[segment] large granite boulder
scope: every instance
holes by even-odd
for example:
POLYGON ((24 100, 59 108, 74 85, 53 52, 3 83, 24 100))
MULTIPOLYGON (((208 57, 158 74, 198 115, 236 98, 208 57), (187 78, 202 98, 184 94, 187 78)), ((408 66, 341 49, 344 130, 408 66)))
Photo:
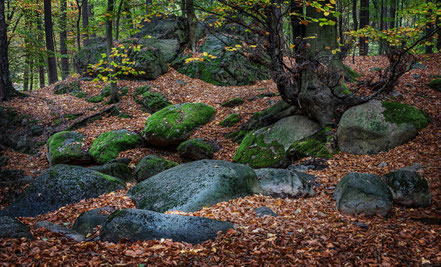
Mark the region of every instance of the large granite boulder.
POLYGON ((48 140, 47 143, 48 154, 47 152, 47 157, 50 165, 63 164, 87 164, 92 162, 92 159, 89 154, 84 141, 85 136, 77 132, 69 131, 64 131, 53 134, 48 140))
POLYGON ((315 193, 311 185, 307 180, 315 180, 312 178, 304 179, 311 175, 299 172, 283 169, 267 168, 263 168, 255 171, 265 195, 282 198, 292 198, 307 197, 314 196, 315 193))
POLYGON ((143 157, 136 167, 135 170, 136 180, 139 182, 146 180, 146 179, 164 171, 171 168, 180 165, 177 163, 169 160, 153 155, 148 155, 144 157, 143 157))
MULTIPOLYGON (((197 78, 209 83, 217 85, 225 86, 244 85, 251 84, 259 80, 270 79, 270 73, 266 67, 256 61, 251 60, 252 56, 248 57, 234 50, 239 48, 235 45, 240 45, 238 41, 233 38, 228 37, 224 35, 217 35, 209 34, 199 48, 199 53, 207 53, 203 61, 196 60, 189 62, 185 62, 192 56, 188 55, 180 55, 177 59, 172 62, 172 66, 180 72, 193 78, 197 78)), ((245 53, 253 54, 255 49, 249 49, 245 53)), ((240 49, 244 49, 241 45, 240 49)))
POLYGON ((117 211, 110 215, 104 224, 100 232, 100 239, 116 243, 124 238, 133 242, 139 240, 159 240, 163 238, 171 239, 177 242, 185 242, 195 244, 201 243, 210 239, 215 239, 219 231, 225 232, 234 226, 232 223, 200 217, 169 214, 165 214, 147 210, 131 209, 126 209, 117 211))
POLYGON ((34 180, 18 199, 10 205, 0 211, 0 216, 25 217, 34 216, 58 209, 63 206, 81 201, 83 199, 97 197, 101 194, 125 188, 125 183, 117 178, 92 170, 78 166, 59 164, 50 168, 34 180))
POLYGON ((392 193, 394 202, 401 205, 405 206, 414 207, 425 207, 431 205, 431 193, 426 179, 420 175, 417 171, 408 169, 400 169, 391 172, 383 176, 383 179, 391 191, 392 193))
POLYGON ((388 150, 412 140, 417 135, 419 130, 427 126, 429 121, 428 117, 421 111, 409 105, 398 103, 373 100, 367 103, 357 106, 351 108, 344 113, 339 123, 337 133, 338 146, 341 151, 356 154, 373 154, 388 150))
POLYGON ((140 102, 147 112, 152 114, 172 104, 164 97, 161 93, 157 92, 152 92, 148 91, 144 93, 143 92, 140 102))
POLYGON ((213 144, 209 142, 199 138, 195 138, 182 142, 177 148, 178 153, 184 158, 192 160, 210 159, 214 157, 215 148, 213 144))
POLYGON ((94 170, 100 172, 104 174, 118 178, 124 181, 129 181, 134 180, 134 175, 133 175, 131 170, 128 166, 127 164, 116 162, 110 162, 103 165, 101 165, 90 167, 91 170, 94 170))
POLYGON ((178 210, 187 212, 191 212, 199 210, 205 206, 210 206, 220 202, 236 198, 263 192, 260 186, 255 173, 252 169, 244 165, 218 160, 201 160, 180 165, 162 172, 132 187, 127 193, 131 199, 135 202, 137 208, 163 212, 170 210, 178 210))
POLYGON ((64 82, 60 82, 55 85, 53 91, 54 94, 63 94, 72 93, 74 94, 80 92, 82 89, 79 81, 69 82, 71 83, 66 82, 62 81, 64 82))
POLYGON ((143 146, 143 140, 141 136, 133 132, 123 129, 121 130, 115 130, 103 133, 96 138, 93 143, 89 151, 90 154, 96 162, 103 164, 108 162, 116 158, 120 152, 143 146))
POLYGON ((285 167, 290 163, 287 157, 287 152, 292 144, 297 141, 312 135, 320 130, 320 127, 318 123, 312 121, 305 116, 300 116, 296 115, 281 119, 273 125, 251 132, 244 137, 234 157, 234 161, 239 163, 246 164, 253 168, 278 167, 285 167))
POLYGON ((185 103, 183 104, 177 104, 166 107, 153 114, 146 120, 145 127, 142 134, 145 139, 152 145, 161 147, 172 146, 176 146, 187 139, 198 128, 209 122, 215 114, 215 109, 207 104, 201 103, 185 103))
MULTIPOLYGON (((154 80, 159 76, 167 72, 168 68, 163 55, 160 50, 152 47, 146 46, 136 39, 128 39, 118 43, 115 47, 118 51, 118 54, 123 54, 128 56, 126 57, 114 57, 114 61, 120 66, 124 67, 125 66, 133 68, 138 73, 136 74, 125 71, 123 71, 121 67, 117 67, 116 71, 120 73, 116 77, 123 79, 131 79, 154 80), (126 65, 122 63, 122 59, 129 59, 130 62, 135 62, 135 64, 126 65)), ((102 59, 102 54, 106 54, 106 46, 104 41, 100 40, 93 40, 90 44, 82 48, 81 51, 76 54, 74 60, 76 68, 81 75, 95 77, 99 74, 103 74, 106 75, 108 73, 91 68, 90 65, 99 63, 102 59)))
POLYGON ((30 231, 29 227, 28 227, 16 219, 8 216, 0 216, 0 238, 20 238, 24 237, 30 239, 34 239, 30 231))
POLYGON ((94 228, 98 226, 103 224, 111 213, 115 211, 115 208, 109 207, 102 207, 104 208, 100 208, 87 211, 81 214, 75 221, 71 229, 83 235, 86 235, 93 232, 94 228))
POLYGON ((333 196, 337 203, 337 209, 348 214, 363 214, 368 216, 378 214, 384 216, 388 216, 391 210, 393 201, 392 193, 379 177, 373 174, 357 173, 352 172, 341 178, 334 191, 333 196))

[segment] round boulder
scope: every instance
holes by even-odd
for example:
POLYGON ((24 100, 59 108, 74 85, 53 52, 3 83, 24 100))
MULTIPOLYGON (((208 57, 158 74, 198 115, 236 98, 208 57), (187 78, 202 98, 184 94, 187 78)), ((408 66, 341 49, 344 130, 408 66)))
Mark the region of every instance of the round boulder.
POLYGON ((84 136, 79 133, 71 131, 63 131, 54 134, 48 139, 47 144, 48 151, 47 156, 50 165, 63 164, 87 164, 93 162, 88 152, 85 148, 84 136))
POLYGON ((189 136, 198 128, 209 122, 213 117, 215 113, 215 109, 207 104, 201 103, 186 103, 182 104, 178 104, 166 107, 151 115, 146 121, 144 130, 142 134, 147 141, 149 143, 155 146, 163 147, 170 146, 176 146, 188 139, 189 136))
POLYGON ((378 214, 384 216, 389 216, 392 206, 393 199, 392 194, 389 189, 378 176, 373 174, 359 173, 352 172, 341 178, 334 191, 333 196, 337 203, 337 209, 348 214, 363 214, 367 216, 378 214))
POLYGON ((178 163, 169 160, 153 155, 150 155, 143 157, 136 167, 135 170, 136 180, 139 182, 143 181, 150 177, 162 172, 166 170, 179 165, 178 163))
POLYGON ((20 238, 24 237, 32 240, 34 239, 30 231, 29 227, 28 227, 16 219, 8 216, 0 216, 0 238, 20 238))
POLYGON ((182 157, 193 160, 209 159, 213 158, 215 149, 213 145, 210 143, 204 140, 199 138, 189 140, 185 141, 178 146, 177 150, 182 157))

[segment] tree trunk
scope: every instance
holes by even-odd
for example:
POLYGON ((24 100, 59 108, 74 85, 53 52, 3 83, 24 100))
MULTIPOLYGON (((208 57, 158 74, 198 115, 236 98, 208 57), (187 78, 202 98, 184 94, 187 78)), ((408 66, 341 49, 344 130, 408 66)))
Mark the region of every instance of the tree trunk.
POLYGON ((338 18, 338 35, 340 40, 339 42, 340 44, 344 44, 344 37, 343 20, 343 3, 341 1, 337 1, 338 11, 341 14, 338 18))
POLYGON ((117 13, 116 26, 116 31, 115 40, 119 41, 119 37, 120 21, 122 7, 124 3, 124 0, 120 0, 120 2, 117 13))
POLYGON ((87 46, 87 45, 89 42, 89 36, 88 32, 89 22, 89 9, 88 0, 83 0, 82 11, 82 23, 83 31, 85 32, 83 35, 83 46, 87 46))
POLYGON ((391 0, 390 10, 389 15, 390 16, 389 19, 390 19, 389 24, 389 29, 391 29, 395 28, 395 24, 396 10, 396 0, 391 0))
POLYGON ((187 44, 192 51, 192 52, 196 52, 197 26, 197 22, 195 12, 194 4, 193 0, 185 0, 186 25, 187 43, 187 44))
MULTIPOLYGON (((113 22, 112 15, 114 7, 114 3, 113 0, 108 0, 107 13, 111 15, 107 18, 106 27, 106 39, 107 37, 106 43, 108 62, 108 67, 114 70, 114 67, 109 63, 113 61, 112 60, 111 56, 113 44, 113 40, 112 27, 113 22)), ((110 75, 109 77, 110 89, 111 97, 110 102, 113 103, 117 103, 119 100, 118 90, 116 82, 110 75)), ((112 74, 115 72, 113 71, 110 73, 112 74)))
POLYGON ((441 28, 440 30, 441 26, 440 27, 441 23, 441 14, 439 15, 437 15, 436 20, 436 26, 438 30, 438 35, 436 47, 437 47, 438 52, 441 52, 441 28))
MULTIPOLYGON (((369 0, 361 0, 360 3, 360 29, 365 27, 369 25, 369 0)), ((366 37, 362 37, 359 39, 360 47, 360 55, 364 56, 368 55, 368 38, 366 37)))
MULTIPOLYGON (((431 8, 426 16, 426 17, 428 20, 426 24, 426 34, 427 34, 431 33, 434 29, 434 26, 430 19, 431 19, 432 15, 432 10, 431 8)), ((425 50, 425 54, 432 54, 433 52, 433 44, 427 45, 426 43, 425 50)), ((432 38, 428 38, 427 41, 432 42, 432 38)))
MULTIPOLYGON (((385 30, 384 17, 385 11, 384 4, 384 0, 381 0, 380 11, 380 31, 381 31, 385 30)), ((379 42, 379 55, 383 55, 384 51, 384 40, 380 39, 379 42)))
POLYGON ((62 79, 66 79, 66 78, 69 74, 69 69, 68 54, 66 42, 67 40, 67 14, 66 16, 67 8, 67 1, 65 0, 61 0, 60 7, 61 14, 60 15, 60 30, 61 28, 60 37, 60 42, 61 64, 61 69, 62 79))
POLYGON ((23 91, 28 91, 29 89, 29 69, 30 65, 29 60, 30 62, 30 56, 28 51, 27 53, 25 63, 25 69, 23 75, 23 91))
POLYGON ((290 16, 291 26, 292 28, 293 44, 295 44, 295 50, 297 50, 298 45, 297 47, 296 43, 302 38, 305 37, 305 33, 306 29, 305 25, 301 23, 301 17, 303 14, 303 3, 297 1, 291 0, 290 7, 290 12, 292 15, 290 16), (294 15, 297 14, 299 15, 294 15))
POLYGON ((78 11, 78 14, 76 22, 77 38, 77 49, 79 53, 81 50, 81 34, 80 23, 82 15, 82 12, 81 12, 83 4, 85 0, 76 0, 77 7, 78 11))
POLYGON ((8 100, 9 96, 13 95, 15 93, 10 76, 9 67, 8 55, 7 38, 7 30, 5 18, 5 9, 4 5, 5 1, 4 0, 0 0, 0 48, 1 46, 0 53, 0 102, 3 101, 8 100))
POLYGON ((150 12, 149 6, 152 4, 152 0, 146 0, 145 3, 146 7, 145 11, 145 15, 148 16, 150 12))
MULTIPOLYGON (((39 12, 38 11, 36 12, 37 22, 36 20, 37 26, 37 38, 38 42, 41 46, 40 52, 39 50, 38 53, 38 58, 39 78, 39 87, 41 88, 45 87, 45 66, 44 45, 41 45, 44 43, 43 36, 43 30, 41 17, 39 12)), ((39 3, 39 0, 37 0, 37 3, 39 3)))
POLYGON ((56 64, 55 54, 53 38, 52 12, 51 11, 51 1, 49 0, 44 0, 44 13, 45 27, 46 43, 47 51, 48 55, 47 56, 48 60, 49 84, 52 84, 58 81, 57 67, 56 64))

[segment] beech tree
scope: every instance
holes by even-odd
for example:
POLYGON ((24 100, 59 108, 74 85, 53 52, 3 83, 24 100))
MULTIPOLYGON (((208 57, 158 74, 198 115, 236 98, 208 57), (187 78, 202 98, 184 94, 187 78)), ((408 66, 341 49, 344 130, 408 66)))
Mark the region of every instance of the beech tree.
POLYGON ((7 42, 7 30, 5 16, 5 9, 4 0, 0 0, 0 102, 8 99, 9 96, 13 94, 15 90, 12 83, 10 76, 9 67, 8 55, 7 42))
POLYGON ((48 68, 48 72, 49 84, 52 84, 58 81, 58 76, 56 62, 55 51, 53 39, 53 30, 52 17, 51 0, 44 0, 44 22, 45 28, 46 44, 47 50, 48 68))

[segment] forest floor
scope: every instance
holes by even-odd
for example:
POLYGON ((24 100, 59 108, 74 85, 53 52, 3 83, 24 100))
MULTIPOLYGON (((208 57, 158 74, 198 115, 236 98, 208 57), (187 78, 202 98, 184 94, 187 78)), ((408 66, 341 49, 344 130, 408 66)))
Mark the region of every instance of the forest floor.
MULTIPOLYGON (((308 172, 318 177, 320 187, 316 188, 316 196, 305 199, 277 199, 258 195, 222 202, 193 213, 173 212, 193 216, 200 216, 233 222, 238 227, 218 236, 215 240, 196 245, 165 240, 138 242, 121 241, 117 244, 98 241, 76 242, 42 228, 36 230, 32 228, 36 222, 45 220, 70 226, 82 212, 104 206, 113 206, 119 208, 135 208, 134 204, 125 195, 127 189, 103 195, 97 198, 86 200, 34 218, 19 218, 22 222, 30 226, 36 240, 16 239, 0 239, 0 266, 29 265, 91 266, 158 265, 272 265, 276 266, 293 265, 370 265, 374 266, 409 265, 441 265, 441 225, 432 225, 419 222, 415 218, 441 218, 441 93, 427 87, 432 75, 441 75, 441 54, 421 56, 420 60, 428 69, 414 69, 403 76, 395 90, 402 94, 395 99, 426 111, 433 120, 428 127, 422 130, 416 138, 408 143, 375 155, 353 155, 341 152, 327 162, 329 167, 323 170, 308 172), (394 205, 392 216, 388 218, 345 215, 337 211, 335 202, 332 198, 332 191, 339 179, 349 172, 367 172, 380 175, 415 163, 423 163, 421 173, 429 182, 432 193, 432 205, 426 208, 406 208, 394 205), (279 216, 258 218, 253 209, 264 205, 276 212, 279 216)), ((231 113, 240 113, 243 122, 248 120, 254 112, 262 110, 277 101, 278 97, 257 99, 234 108, 224 108, 219 104, 236 97, 248 99, 265 92, 277 92, 273 81, 262 81, 252 86, 226 87, 215 86, 180 74, 172 70, 153 81, 120 81, 118 86, 129 86, 129 94, 122 97, 118 107, 122 112, 130 114, 133 118, 103 117, 76 131, 86 134, 88 145, 102 132, 117 129, 126 129, 140 133, 149 114, 141 111, 140 106, 132 98, 135 88, 146 84, 153 85, 153 91, 161 91, 172 103, 203 102, 214 106, 217 111, 215 119, 194 133, 192 137, 199 137, 215 141, 223 148, 215 154, 215 159, 232 160, 238 144, 224 138, 223 134, 234 131, 237 127, 223 128, 218 124, 231 113)), ((49 125, 63 113, 82 113, 86 116, 106 107, 102 104, 93 104, 69 95, 52 95, 53 85, 30 93, 30 97, 13 100, 2 105, 16 108, 21 114, 29 114, 43 124, 49 125)), ((29 155, 7 150, 4 155, 10 158, 6 168, 23 170, 28 175, 36 176, 48 167, 44 145, 36 155, 29 155)), ((129 166, 134 167, 144 155, 155 154, 179 162, 183 161, 176 152, 151 148, 139 148, 120 153, 118 157, 129 157, 132 161, 129 166)), ((384 57, 356 57, 354 62, 347 60, 348 65, 366 77, 373 74, 369 69, 387 65, 384 57)), ((98 95, 103 85, 81 81, 82 89, 92 95, 98 95)), ((21 190, 25 189, 3 188, 0 197, 5 196, 8 190, 21 190)))

